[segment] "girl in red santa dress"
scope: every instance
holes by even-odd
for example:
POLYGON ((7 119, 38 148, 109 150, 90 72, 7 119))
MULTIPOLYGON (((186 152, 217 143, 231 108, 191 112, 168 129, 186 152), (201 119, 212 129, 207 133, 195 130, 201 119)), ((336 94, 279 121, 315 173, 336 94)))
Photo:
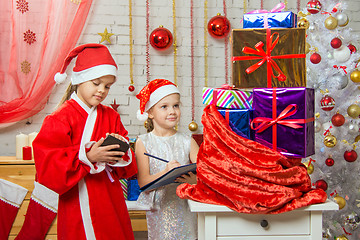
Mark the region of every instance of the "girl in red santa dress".
MULTIPOLYGON (((148 133, 139 136, 135 146, 135 151, 138 167, 138 181, 140 186, 146 185, 175 167, 196 162, 196 158, 199 147, 191 135, 177 132, 175 128, 180 119, 181 114, 180 109, 180 94, 175 84, 167 80, 161 79, 157 79, 152 81, 140 91, 137 97, 140 101, 140 111, 138 115, 139 120, 147 120, 146 124, 148 133), (170 161, 167 163, 145 155, 144 152, 170 161)), ((138 203, 148 206, 151 210, 146 213, 148 232, 148 239, 157 240, 163 239, 170 240, 188 240, 197 239, 197 223, 196 215, 190 212, 187 202, 187 200, 181 199, 176 195, 176 188, 179 184, 173 183, 148 192, 142 192, 139 197, 138 203)), ((196 177, 193 173, 189 172, 189 176, 184 175, 176 181, 196 184, 196 177)))
MULTIPOLYGON (((58 194, 57 229, 58 239, 121 239, 125 240, 134 239, 130 220, 119 179, 131 177, 137 173, 137 168, 134 154, 130 149, 125 152, 111 150, 120 147, 117 145, 101 146, 106 136, 110 134, 123 141, 128 142, 127 131, 121 122, 119 114, 111 108, 101 104, 108 94, 110 87, 115 83, 117 66, 106 46, 99 44, 86 44, 77 47, 71 51, 65 60, 61 72, 54 77, 56 81, 63 81, 66 77, 65 70, 73 58, 77 57, 71 78, 71 83, 66 94, 64 103, 53 113, 45 118, 41 129, 33 143, 36 172, 36 183, 42 190, 36 199, 41 203, 52 200, 46 198, 51 195, 42 194, 42 199, 39 200, 41 192, 52 191, 58 194)), ((42 223, 29 217, 35 217, 39 214, 32 214, 28 208, 27 218, 17 239, 41 239, 48 229, 42 223), (35 229, 39 228, 45 229, 36 233, 35 229)), ((49 210, 56 210, 49 208, 49 204, 43 204, 49 210)))

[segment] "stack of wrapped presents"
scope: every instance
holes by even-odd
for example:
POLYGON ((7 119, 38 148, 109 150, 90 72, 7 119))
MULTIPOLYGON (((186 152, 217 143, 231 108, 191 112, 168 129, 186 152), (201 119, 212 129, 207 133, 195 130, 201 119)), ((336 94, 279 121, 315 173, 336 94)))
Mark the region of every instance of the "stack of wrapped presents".
POLYGON ((297 158, 304 158, 314 154, 314 89, 306 88, 305 43, 306 33, 304 28, 297 28, 297 16, 291 12, 255 13, 244 14, 243 21, 243 29, 232 29, 231 43, 232 53, 232 86, 224 85, 219 88, 204 87, 203 92, 203 103, 207 105, 212 104, 216 105, 219 111, 234 132, 243 137, 253 140, 277 151, 288 157, 297 158))

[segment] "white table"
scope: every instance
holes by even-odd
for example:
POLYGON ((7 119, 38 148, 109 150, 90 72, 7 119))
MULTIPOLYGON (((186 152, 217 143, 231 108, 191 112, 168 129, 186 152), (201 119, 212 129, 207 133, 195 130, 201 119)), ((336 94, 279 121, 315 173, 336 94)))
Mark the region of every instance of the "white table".
POLYGON ((329 200, 322 204, 317 204, 284 213, 274 215, 256 214, 244 214, 238 213, 224 206, 208 204, 188 200, 191 212, 196 212, 198 216, 198 240, 269 240, 322 240, 322 211, 337 210, 339 209, 337 204, 329 200), (266 227, 261 227, 261 221, 263 225, 269 225, 266 227))

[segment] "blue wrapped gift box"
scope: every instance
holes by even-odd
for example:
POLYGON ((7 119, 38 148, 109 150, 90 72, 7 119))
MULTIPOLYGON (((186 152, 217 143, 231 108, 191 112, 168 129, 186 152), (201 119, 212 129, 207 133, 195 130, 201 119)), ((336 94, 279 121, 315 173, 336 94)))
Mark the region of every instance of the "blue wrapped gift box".
POLYGON ((280 12, 258 13, 252 13, 244 14, 243 19, 243 28, 296 28, 297 26, 297 15, 290 11, 286 11, 284 12, 280 12))
POLYGON ((225 109, 219 108, 218 110, 219 112, 225 119, 228 123, 231 129, 238 135, 245 138, 254 140, 254 132, 250 127, 250 121, 252 120, 253 110, 249 109, 225 109))

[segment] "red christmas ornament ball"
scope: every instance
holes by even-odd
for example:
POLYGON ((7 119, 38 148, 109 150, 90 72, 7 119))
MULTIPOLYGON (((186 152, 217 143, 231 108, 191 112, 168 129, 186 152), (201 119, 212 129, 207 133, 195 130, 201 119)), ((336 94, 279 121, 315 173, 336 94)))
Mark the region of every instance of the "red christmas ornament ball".
POLYGON ((325 180, 319 179, 321 180, 317 180, 315 183, 315 187, 318 189, 323 189, 325 191, 327 190, 328 186, 327 182, 325 180))
POLYGON ((314 64, 316 64, 320 63, 321 59, 321 55, 317 53, 313 53, 310 57, 310 61, 314 64))
POLYGON ((351 54, 354 53, 356 53, 357 49, 356 48, 353 44, 349 44, 348 47, 350 50, 351 54))
POLYGON ((229 20, 225 17, 219 14, 210 19, 207 26, 209 34, 213 37, 216 38, 223 38, 227 36, 229 34, 230 30, 230 24, 229 20))
POLYGON ((331 111, 335 106, 335 100, 331 97, 327 95, 323 97, 320 102, 321 109, 325 111, 331 111))
POLYGON ((337 38, 334 38, 332 39, 330 45, 331 43, 332 48, 337 49, 341 47, 342 46, 342 42, 341 39, 340 39, 336 37, 337 38))
POLYGON ((135 90, 135 87, 132 85, 131 84, 128 88, 129 91, 132 92, 135 90))
POLYGON ((321 1, 316 0, 312 0, 307 3, 307 11, 312 14, 316 14, 317 13, 321 10, 322 6, 320 2, 321 1))
POLYGON ((326 165, 329 166, 329 167, 334 165, 334 159, 329 157, 329 158, 326 159, 325 162, 326 165))
POLYGON ((341 126, 345 123, 345 119, 343 115, 342 114, 336 113, 336 114, 332 116, 331 121, 334 126, 339 127, 341 126))
POLYGON ((351 150, 349 151, 345 151, 344 155, 344 159, 348 162, 352 162, 356 161, 357 158, 357 154, 355 150, 351 150))
POLYGON ((157 50, 163 50, 168 49, 171 45, 173 41, 173 36, 171 32, 167 29, 160 26, 159 28, 154 29, 151 33, 149 37, 149 40, 152 47, 153 47, 157 50))

